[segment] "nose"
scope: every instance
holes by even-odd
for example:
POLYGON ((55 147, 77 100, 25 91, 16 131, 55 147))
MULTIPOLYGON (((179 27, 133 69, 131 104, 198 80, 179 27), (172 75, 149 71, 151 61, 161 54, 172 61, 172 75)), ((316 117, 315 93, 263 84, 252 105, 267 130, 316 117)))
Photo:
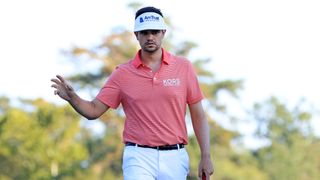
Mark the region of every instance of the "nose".
POLYGON ((154 35, 153 36, 152 32, 148 31, 150 32, 147 32, 146 37, 148 39, 152 39, 154 35))

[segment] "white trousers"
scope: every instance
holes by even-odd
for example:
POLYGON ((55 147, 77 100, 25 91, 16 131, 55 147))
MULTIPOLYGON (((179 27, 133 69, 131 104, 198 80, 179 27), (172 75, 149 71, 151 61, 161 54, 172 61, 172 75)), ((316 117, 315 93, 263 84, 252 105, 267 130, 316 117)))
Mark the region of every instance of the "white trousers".
POLYGON ((124 180, 186 180, 187 176, 189 172, 189 157, 187 152, 185 148, 174 150, 160 150, 149 148, 145 148, 134 146, 125 146, 123 156, 123 163, 122 168, 123 170, 124 180))

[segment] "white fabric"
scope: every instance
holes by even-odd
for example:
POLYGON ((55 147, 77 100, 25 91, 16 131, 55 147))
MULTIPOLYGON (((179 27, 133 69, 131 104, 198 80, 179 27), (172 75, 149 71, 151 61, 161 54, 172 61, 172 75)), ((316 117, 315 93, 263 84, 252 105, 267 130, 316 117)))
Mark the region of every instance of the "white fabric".
POLYGON ((134 146, 127 146, 124 148, 123 159, 123 163, 122 168, 123 170, 124 180, 186 180, 187 176, 189 172, 189 157, 187 152, 184 148, 176 150, 158 150, 149 148, 145 148, 134 146))
POLYGON ((136 32, 144 30, 165 30, 167 29, 163 18, 162 16, 156 13, 152 12, 147 12, 140 15, 136 18, 134 28, 134 32, 136 32))

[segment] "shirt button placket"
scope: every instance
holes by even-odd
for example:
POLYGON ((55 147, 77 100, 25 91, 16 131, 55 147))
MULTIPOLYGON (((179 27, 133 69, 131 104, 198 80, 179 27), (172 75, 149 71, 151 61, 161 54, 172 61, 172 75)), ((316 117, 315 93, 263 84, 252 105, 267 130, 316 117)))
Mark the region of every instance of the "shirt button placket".
POLYGON ((156 77, 153 77, 153 85, 157 84, 156 83, 156 77))
POLYGON ((154 77, 153 75, 153 83, 154 85, 158 84, 158 73, 155 73, 154 77))

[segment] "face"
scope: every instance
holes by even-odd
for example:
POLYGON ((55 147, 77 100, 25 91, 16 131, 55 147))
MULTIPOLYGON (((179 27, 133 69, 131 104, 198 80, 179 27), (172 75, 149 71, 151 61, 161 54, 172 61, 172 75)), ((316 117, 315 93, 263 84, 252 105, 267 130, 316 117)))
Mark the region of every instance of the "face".
POLYGON ((142 30, 144 31, 135 32, 136 37, 139 42, 140 45, 142 50, 150 53, 154 52, 160 49, 161 48, 162 40, 166 31, 164 30, 142 30))

